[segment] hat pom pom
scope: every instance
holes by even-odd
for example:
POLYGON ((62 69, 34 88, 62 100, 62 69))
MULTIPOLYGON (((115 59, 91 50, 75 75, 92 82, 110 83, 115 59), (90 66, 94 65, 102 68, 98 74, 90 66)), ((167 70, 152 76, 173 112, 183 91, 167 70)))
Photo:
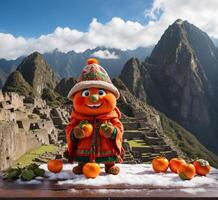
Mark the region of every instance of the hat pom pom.
POLYGON ((94 58, 89 58, 89 60, 88 58, 86 62, 87 64, 88 65, 95 64, 99 64, 98 60, 94 58))

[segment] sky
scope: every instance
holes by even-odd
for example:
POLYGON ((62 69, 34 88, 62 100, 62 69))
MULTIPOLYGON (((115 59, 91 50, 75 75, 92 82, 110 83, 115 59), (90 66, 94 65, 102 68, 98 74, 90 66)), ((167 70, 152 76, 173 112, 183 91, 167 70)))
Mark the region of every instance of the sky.
POLYGON ((100 46, 104 46, 110 48, 117 48, 122 50, 133 49, 140 47, 147 47, 155 45, 158 41, 166 28, 177 19, 180 18, 194 24, 204 31, 208 33, 210 37, 217 41, 218 37, 218 0, 36 0, 0 0, 0 58, 11 59, 15 59, 20 56, 29 54, 34 51, 38 51, 42 53, 51 52, 56 49, 62 52, 67 52, 73 50, 77 52, 82 52, 88 49, 92 49, 100 46))

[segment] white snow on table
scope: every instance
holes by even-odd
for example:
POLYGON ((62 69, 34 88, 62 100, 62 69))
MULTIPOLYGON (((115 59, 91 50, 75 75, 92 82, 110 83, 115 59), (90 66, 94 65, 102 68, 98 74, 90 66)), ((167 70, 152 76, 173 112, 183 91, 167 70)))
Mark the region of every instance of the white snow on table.
POLYGON ((218 170, 213 168, 210 173, 206 176, 195 176, 191 181, 187 180, 185 181, 180 179, 178 175, 173 173, 168 169, 167 173, 162 173, 158 174, 153 171, 150 164, 117 164, 120 168, 120 175, 109 175, 105 173, 103 165, 101 165, 101 173, 97 178, 93 179, 89 179, 82 175, 76 175, 72 173, 72 169, 76 164, 64 164, 63 171, 57 174, 52 173, 47 170, 47 165, 45 164, 40 166, 42 168, 46 170, 46 175, 49 180, 57 180, 57 184, 62 185, 66 184, 74 186, 82 185, 87 186, 102 186, 102 187, 110 185, 125 185, 130 187, 133 186, 137 187, 138 186, 145 188, 198 188, 208 186, 218 187, 218 170))
POLYGON ((36 180, 39 178, 37 177, 38 178, 28 181, 24 181, 20 179, 17 179, 15 183, 19 184, 28 185, 34 185, 43 183, 39 180, 36 180))

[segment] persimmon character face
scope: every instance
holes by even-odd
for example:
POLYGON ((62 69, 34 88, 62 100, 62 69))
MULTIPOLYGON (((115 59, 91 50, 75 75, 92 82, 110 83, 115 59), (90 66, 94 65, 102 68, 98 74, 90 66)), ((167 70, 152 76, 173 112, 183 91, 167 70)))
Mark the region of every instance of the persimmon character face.
POLYGON ((103 89, 99 88, 89 88, 85 89, 76 93, 72 98, 73 98, 73 103, 75 111, 82 114, 89 115, 95 115, 104 114, 112 111, 116 106, 116 98, 114 94, 108 90, 103 89))

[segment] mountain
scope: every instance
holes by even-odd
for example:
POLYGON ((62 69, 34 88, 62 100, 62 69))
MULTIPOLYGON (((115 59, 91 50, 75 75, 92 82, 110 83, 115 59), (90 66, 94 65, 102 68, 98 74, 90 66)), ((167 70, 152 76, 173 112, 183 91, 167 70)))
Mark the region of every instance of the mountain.
POLYGON ((58 93, 62 96, 64 97, 68 97, 67 96, 71 88, 75 85, 76 81, 76 79, 72 77, 68 78, 64 78, 56 85, 55 90, 58 93))
POLYGON ((104 68, 105 68, 111 77, 114 77, 119 75, 121 71, 123 66, 128 59, 132 57, 137 57, 142 60, 143 59, 150 54, 152 48, 138 48, 134 50, 130 50, 124 51, 118 49, 99 47, 91 50, 89 49, 81 53, 77 53, 73 51, 71 51, 67 53, 62 53, 57 50, 53 51, 52 53, 48 53, 44 54, 44 56, 47 62, 51 65, 53 69, 61 78, 70 77, 75 77, 79 76, 80 73, 85 64, 87 59, 91 57, 96 57, 104 68))
MULTIPOLYGON (((59 52, 58 50, 54 50, 53 52, 49 53, 42 54, 43 57, 53 70, 60 79, 68 77, 74 77, 78 76, 85 64, 87 59, 91 57, 97 57, 102 65, 107 69, 110 75, 114 77, 118 75, 126 61, 127 60, 132 57, 136 57, 142 60, 151 53, 152 48, 144 48, 140 47, 134 50, 130 50, 124 51, 117 49, 110 49, 102 47, 99 47, 94 49, 90 50, 89 49, 81 53, 77 53, 73 51, 66 53, 59 52)), ((24 58, 23 56, 14 60, 10 60, 0 59, 0 88, 3 86, 7 78, 12 71, 14 71, 24 58)))
POLYGON ((22 75, 19 71, 16 70, 10 74, 4 85, 2 89, 3 92, 15 92, 22 95, 26 96, 32 93, 32 89, 28 82, 26 82, 22 75))
POLYGON ((1 68, 0 71, 0 88, 2 88, 6 80, 7 76, 7 75, 1 68))
POLYGON ((124 82, 128 82, 129 77, 123 78, 126 74, 126 70, 131 68, 138 72, 135 82, 141 84, 136 87, 141 89, 142 91, 137 92, 132 85, 128 84, 130 91, 134 91, 139 98, 142 92, 146 94, 146 101, 167 116, 177 122, 191 132, 207 147, 218 154, 218 149, 217 142, 218 138, 217 131, 217 114, 218 108, 216 102, 218 91, 218 55, 215 47, 208 35, 195 26, 187 22, 188 21, 177 20, 166 30, 148 58, 140 65, 133 65, 129 60, 122 71, 120 77, 124 82))
POLYGON ((26 95, 30 93, 34 95, 35 96, 42 96, 44 89, 49 89, 53 90, 55 87, 58 81, 55 74, 54 73, 43 58, 43 57, 40 53, 36 52, 35 52, 23 59, 23 60, 16 70, 10 74, 3 88, 3 91, 18 91, 21 95, 26 95))
POLYGON ((7 78, 11 72, 13 72, 20 63, 22 61, 23 57, 19 57, 18 59, 14 60, 12 60, 0 59, 0 88, 2 88, 4 84, 7 79, 7 78))
POLYGON ((42 93, 44 88, 47 88, 54 89, 58 81, 58 80, 55 74, 44 59, 43 56, 39 53, 38 52, 34 52, 24 59, 21 64, 17 67, 17 70, 21 73, 23 77, 30 85, 33 89, 33 93, 40 96, 42 93))
POLYGON ((124 66, 119 77, 128 88, 129 88, 130 92, 140 99, 146 101, 146 95, 144 87, 142 82, 140 68, 141 63, 140 62, 138 58, 131 58, 131 59, 127 61, 127 62, 124 66))

